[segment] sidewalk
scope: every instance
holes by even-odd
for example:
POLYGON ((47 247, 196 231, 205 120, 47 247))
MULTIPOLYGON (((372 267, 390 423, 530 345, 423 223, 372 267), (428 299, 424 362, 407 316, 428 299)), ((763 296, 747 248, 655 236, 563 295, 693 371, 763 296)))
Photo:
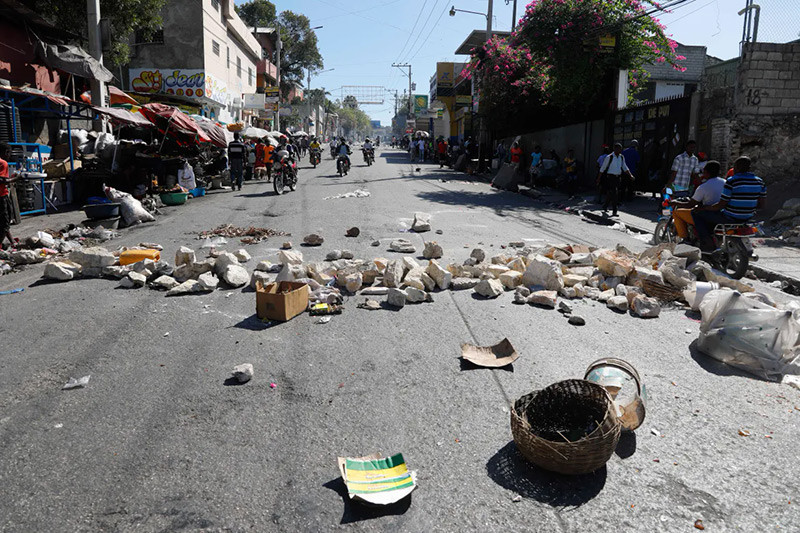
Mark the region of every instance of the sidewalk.
MULTIPOLYGON (((595 203, 596 197, 594 193, 580 195, 570 200, 567 194, 553 189, 541 188, 539 200, 580 211, 582 215, 593 220, 610 225, 620 222, 633 231, 649 234, 654 232, 660 212, 660 203, 650 195, 638 194, 635 199, 620 206, 619 217, 611 217, 603 214, 601 204, 595 203)), ((768 281, 786 281, 800 290, 800 249, 790 246, 785 246, 779 239, 759 237, 752 240, 759 260, 750 265, 757 276, 768 281)))

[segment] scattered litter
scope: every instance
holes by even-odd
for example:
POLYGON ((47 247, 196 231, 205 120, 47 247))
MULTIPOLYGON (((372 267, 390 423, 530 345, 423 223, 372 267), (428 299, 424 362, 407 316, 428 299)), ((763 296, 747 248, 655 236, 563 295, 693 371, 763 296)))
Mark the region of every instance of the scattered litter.
POLYGON ((271 381, 270 386, 271 389, 275 389, 277 386, 277 384, 273 382, 272 383, 271 381))
POLYGON ((227 245, 228 240, 223 237, 218 237, 212 238, 207 236, 205 240, 201 247, 203 249, 212 249, 223 246, 227 245))
POLYGON ((522 500, 522 496, 520 495, 516 495, 512 498, 512 502, 517 503, 521 502, 522 500))
POLYGON ((75 378, 70 377, 67 383, 62 386, 62 390, 68 390, 76 388, 82 388, 86 386, 89 382, 91 376, 87 375, 80 378, 76 380, 75 378))
POLYGON ((751 435, 751 434, 748 430, 740 429, 738 431, 739 436, 746 437, 752 436, 751 435))
POLYGON ((694 526, 696 529, 701 530, 705 530, 705 525, 704 527, 703 521, 698 519, 698 520, 695 521, 694 526))
MULTIPOLYGON (((219 236, 233 238, 240 238, 241 242, 245 244, 254 244, 275 236, 286 236, 290 234, 284 232, 268 228, 256 227, 252 226, 245 228, 229 224, 222 225, 212 230, 198 233, 198 238, 209 238, 215 236, 219 236)), ((203 248, 207 247, 204 244, 203 248)))
POLYGON ((336 199, 349 198, 365 198, 371 196, 370 192, 362 189, 358 189, 355 191, 341 194, 324 198, 324 200, 336 199))
POLYGON ((332 318, 331 316, 324 316, 320 318, 319 318, 316 323, 319 324, 326 324, 330 322, 332 318))
POLYGON ((239 383, 245 383, 251 380, 254 374, 254 369, 252 364, 246 363, 234 367, 232 373, 232 377, 236 378, 239 383))
POLYGON ((24 288, 20 288, 16 289, 0 291, 0 295, 7 295, 20 293, 24 291, 24 288))
POLYGON ((63 428, 63 423, 59 423, 54 425, 54 428, 58 429, 63 428))
POLYGON ((164 337, 168 337, 170 334, 170 332, 166 332, 163 336, 164 337))
POLYGON ((654 436, 661 437, 662 435, 657 429, 653 428, 652 427, 651 432, 654 436))
POLYGON ((638 372, 630 363, 618 358, 602 358, 589 365, 584 376, 585 380, 599 384, 607 390, 613 402, 620 424, 627 430, 632 431, 640 427, 645 418, 647 395, 646 388, 641 382, 638 372))
POLYGON ((380 310, 381 306, 380 302, 371 299, 367 299, 362 303, 358 304, 357 307, 361 309, 374 310, 380 310))
POLYGON ((461 357, 466 360, 478 366, 490 368, 500 368, 512 364, 520 357, 509 340, 505 338, 497 344, 492 346, 481 347, 466 343, 462 344, 461 349, 462 350, 461 357))
POLYGON ((357 227, 350 227, 352 228, 348 229, 345 235, 347 237, 358 237, 360 234, 360 229, 357 227))
POLYGON ((339 457, 337 462, 343 479, 348 489, 348 495, 351 500, 373 505, 386 505, 398 502, 409 495, 416 487, 416 473, 409 471, 402 454, 398 454, 385 458, 379 452, 368 456, 356 458, 339 457))

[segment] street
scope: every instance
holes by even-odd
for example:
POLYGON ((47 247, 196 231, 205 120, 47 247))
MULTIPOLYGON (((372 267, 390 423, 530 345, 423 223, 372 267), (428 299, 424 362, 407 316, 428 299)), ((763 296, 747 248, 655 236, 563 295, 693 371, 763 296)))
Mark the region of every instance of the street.
MULTIPOLYGON (((0 290, 24 288, 23 293, 0 296, 0 336, 3 340, 0 402, 0 530, 5 531, 486 531, 691 531, 700 519, 707 531, 795 530, 800 519, 797 438, 800 427, 800 390, 764 381, 712 360, 695 349, 700 315, 668 305, 657 319, 645 320, 614 312, 587 298, 573 303, 587 325, 575 328, 558 311, 512 304, 513 291, 487 301, 469 290, 435 292, 433 303, 412 304, 396 311, 358 309, 362 296, 346 298, 343 313, 324 325, 305 313, 287 323, 265 324, 255 316, 255 292, 248 288, 171 298, 151 289, 125 290, 109 279, 83 279, 65 283, 42 283, 42 264, 0 278, 0 290), (548 473, 525 463, 511 441, 509 406, 516 398, 560 380, 582 377, 590 362, 608 356, 623 358, 637 368, 649 392, 646 421, 635 433, 626 433, 605 469, 573 478, 548 473), (375 452, 403 454, 419 485, 410 498, 387 508, 371 508, 350 502, 336 463, 337 456, 362 456, 375 452), (492 370, 468 366, 459 359, 461 342, 491 346, 507 336, 522 357, 511 368, 492 370), (255 378, 240 386, 225 384, 234 365, 253 363, 255 378), (68 378, 92 375, 85 389, 60 390, 68 378)), ((266 227, 292 234, 246 246, 231 237, 225 250, 246 249, 254 259, 245 265, 250 273, 259 260, 276 261, 277 249, 288 239, 307 261, 323 261, 328 251, 346 248, 362 259, 403 257, 387 249, 392 238, 408 238, 420 253, 425 241, 435 240, 444 247, 443 263, 462 262, 479 246, 490 258, 511 241, 614 247, 618 242, 638 253, 649 246, 632 236, 517 194, 492 190, 486 182, 427 163, 410 163, 404 151, 379 148, 374 166, 366 167, 355 149, 351 174, 340 178, 328 153, 316 170, 303 161, 297 192, 276 196, 268 182, 247 182, 242 192, 215 193, 163 211, 156 222, 123 230, 107 249, 156 241, 170 263, 180 245, 205 253, 195 233, 225 225, 266 227), (431 213, 434 232, 419 234, 408 231, 415 211, 431 213), (326 238, 322 247, 301 247, 303 237, 314 232, 326 238), (359 189, 372 193, 366 198, 327 198, 359 189), (352 225, 362 230, 358 238, 344 237, 352 225)), ((754 281, 775 299, 791 298, 754 281)), ((44 217, 26 223, 47 224, 44 217)))

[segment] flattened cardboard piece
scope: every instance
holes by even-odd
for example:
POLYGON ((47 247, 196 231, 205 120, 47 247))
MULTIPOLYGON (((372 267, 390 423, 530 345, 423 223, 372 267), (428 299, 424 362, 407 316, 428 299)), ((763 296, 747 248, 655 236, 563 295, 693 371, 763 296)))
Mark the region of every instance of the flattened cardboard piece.
POLYGON ((367 456, 356 458, 337 457, 337 462, 343 479, 347 487, 349 499, 373 505, 388 505, 398 502, 410 494, 416 487, 416 472, 409 472, 402 454, 397 454, 385 459, 379 452, 367 456))
POLYGON ((494 346, 481 347, 466 343, 462 344, 462 358, 478 366, 490 368, 500 368, 511 364, 519 358, 519 355, 509 340, 506 338, 494 346))

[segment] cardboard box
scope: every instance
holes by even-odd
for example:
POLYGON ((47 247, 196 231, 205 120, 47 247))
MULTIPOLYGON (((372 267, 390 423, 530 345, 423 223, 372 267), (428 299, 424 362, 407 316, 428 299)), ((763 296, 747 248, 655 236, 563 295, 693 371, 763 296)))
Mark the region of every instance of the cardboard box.
POLYGON ((309 294, 308 284, 296 282, 288 282, 272 283, 267 285, 257 282, 256 289, 256 306, 257 316, 261 319, 287 321, 304 312, 308 308, 309 294))

